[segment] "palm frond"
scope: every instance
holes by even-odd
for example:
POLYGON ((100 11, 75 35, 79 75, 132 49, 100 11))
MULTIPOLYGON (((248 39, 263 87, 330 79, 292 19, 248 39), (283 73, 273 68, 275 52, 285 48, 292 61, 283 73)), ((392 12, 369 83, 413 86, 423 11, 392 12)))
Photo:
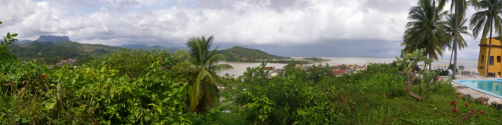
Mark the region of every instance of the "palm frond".
POLYGON ((210 67, 209 66, 209 70, 216 72, 216 73, 221 71, 228 70, 232 69, 233 67, 231 65, 225 64, 216 64, 218 65, 214 65, 210 67))

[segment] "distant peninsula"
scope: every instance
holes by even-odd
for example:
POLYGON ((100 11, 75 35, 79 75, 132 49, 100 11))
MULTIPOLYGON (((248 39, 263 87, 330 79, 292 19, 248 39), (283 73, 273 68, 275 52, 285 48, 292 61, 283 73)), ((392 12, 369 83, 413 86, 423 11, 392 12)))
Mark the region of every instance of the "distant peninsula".
POLYGON ((283 63, 291 63, 304 64, 317 63, 326 61, 330 61, 328 60, 314 57, 310 58, 295 58, 279 56, 270 54, 262 51, 258 49, 245 48, 245 47, 238 46, 234 46, 234 47, 222 50, 219 50, 216 52, 225 56, 226 61, 233 62, 262 62, 283 63))

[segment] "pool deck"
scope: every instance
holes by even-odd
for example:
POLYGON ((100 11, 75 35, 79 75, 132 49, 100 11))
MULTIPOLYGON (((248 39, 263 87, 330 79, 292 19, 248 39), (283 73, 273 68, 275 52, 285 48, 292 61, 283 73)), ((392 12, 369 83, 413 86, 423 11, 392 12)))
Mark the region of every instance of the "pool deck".
MULTIPOLYGON (((452 86, 462 93, 471 95, 473 98, 484 97, 489 99, 488 101, 488 105, 489 105, 493 102, 498 102, 498 104, 502 104, 502 99, 476 90, 466 87, 457 83, 458 80, 493 80, 496 78, 491 77, 477 76, 473 77, 465 75, 457 75, 455 80, 452 81, 452 86)), ((450 77, 448 76, 440 76, 442 80, 443 79, 447 79, 450 77)))

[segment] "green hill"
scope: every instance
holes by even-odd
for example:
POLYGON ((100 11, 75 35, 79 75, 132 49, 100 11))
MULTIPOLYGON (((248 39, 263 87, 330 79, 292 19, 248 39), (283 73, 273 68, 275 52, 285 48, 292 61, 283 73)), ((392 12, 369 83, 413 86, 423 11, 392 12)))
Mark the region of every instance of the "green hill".
POLYGON ((121 46, 119 47, 121 47, 129 49, 133 49, 150 50, 159 50, 164 51, 164 50, 168 52, 169 53, 174 53, 178 50, 186 50, 186 48, 180 47, 167 47, 158 45, 150 46, 143 44, 125 44, 121 46))
POLYGON ((36 40, 34 41, 43 42, 56 42, 67 41, 71 41, 69 37, 67 36, 57 36, 47 35, 43 35, 41 36, 36 40))
POLYGON ((252 49, 238 46, 234 46, 234 47, 228 49, 222 50, 217 51, 218 53, 223 54, 226 58, 227 61, 246 61, 250 62, 261 61, 273 61, 274 59, 277 61, 279 60, 277 59, 282 59, 285 57, 282 57, 270 54, 267 53, 257 49, 252 49))
POLYGON ((61 60, 67 60, 71 58, 78 58, 74 65, 79 65, 100 56, 106 55, 112 52, 124 49, 120 47, 115 47, 97 44, 83 44, 75 42, 43 42, 33 41, 35 42, 30 42, 22 44, 13 44, 9 45, 9 50, 14 54, 18 56, 18 61, 28 61, 37 60, 44 63, 49 64, 53 64, 57 63, 61 60))

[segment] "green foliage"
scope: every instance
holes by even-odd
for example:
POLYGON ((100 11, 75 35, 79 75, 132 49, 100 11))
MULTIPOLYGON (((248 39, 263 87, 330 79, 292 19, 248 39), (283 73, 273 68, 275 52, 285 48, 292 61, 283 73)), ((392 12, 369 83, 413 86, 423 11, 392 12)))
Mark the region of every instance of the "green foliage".
POLYGON ((311 57, 309 58, 304 58, 302 59, 314 61, 316 62, 320 62, 325 61, 327 60, 325 59, 315 57, 311 57))
POLYGON ((216 75, 217 72, 230 69, 233 67, 227 64, 217 64, 217 62, 223 60, 224 56, 221 54, 217 54, 216 51, 217 47, 210 51, 211 45, 214 38, 212 36, 207 39, 203 36, 201 38, 193 37, 188 40, 187 45, 190 49, 188 53, 181 50, 175 55, 180 56, 184 62, 175 65, 172 69, 180 71, 189 83, 188 88, 189 107, 189 111, 193 112, 204 113, 210 110, 214 106, 218 105, 218 88, 215 84, 226 85, 226 82, 220 77, 216 75))
POLYGON ((502 22, 500 14, 499 16, 500 11, 499 11, 502 7, 502 1, 498 0, 472 0, 471 5, 478 11, 472 15, 470 20, 470 24, 474 38, 475 38, 479 35, 481 35, 481 41, 486 39, 486 38, 490 33, 490 38, 492 34, 492 29, 494 30, 497 35, 495 36, 502 36, 500 30, 502 30, 502 22))
MULTIPOLYGON (((467 19, 465 19, 465 13, 467 9, 469 2, 466 0, 452 0, 451 2, 450 13, 446 19, 447 23, 446 27, 445 28, 451 40, 449 45, 447 46, 454 52, 463 48, 467 48, 467 44, 465 40, 462 35, 464 35, 471 36, 471 35, 468 31, 468 27, 464 25, 467 21, 467 19), (456 37, 456 39, 453 38, 456 37)), ((456 56, 455 59, 456 61, 456 56)))
POLYGON ((464 66, 460 65, 457 69, 461 71, 462 71, 466 68, 464 66))
POLYGON ((313 80, 314 83, 317 83, 323 79, 321 78, 328 77, 333 77, 334 75, 331 70, 331 68, 327 62, 325 66, 320 65, 322 64, 316 65, 315 65, 308 67, 306 71, 307 71, 307 78, 313 80))
POLYGON ((410 53, 418 49, 425 49, 425 51, 421 54, 430 56, 429 58, 437 60, 439 56, 443 56, 443 48, 449 44, 451 37, 444 37, 448 35, 445 28, 448 22, 443 20, 444 18, 448 16, 448 12, 443 10, 446 0, 439 0, 437 4, 435 0, 419 0, 417 6, 413 6, 410 10, 408 18, 412 21, 407 23, 405 33, 403 37, 403 41, 401 45, 405 46, 404 51, 410 53))
POLYGON ((434 79, 435 75, 426 71, 419 76, 422 82, 416 82, 413 91, 418 92, 422 91, 420 95, 427 98, 421 102, 407 96, 404 83, 408 79, 400 72, 404 68, 396 66, 398 62, 390 64, 369 64, 367 70, 349 75, 337 76, 322 76, 319 81, 315 82, 315 77, 309 77, 317 69, 323 69, 327 66, 320 66, 316 68, 299 69, 292 64, 287 66, 280 75, 273 77, 268 77, 266 72, 258 70, 264 68, 249 68, 247 72, 261 73, 261 79, 249 75, 245 76, 251 78, 246 80, 234 79, 227 79, 227 82, 237 82, 237 89, 223 90, 218 92, 219 102, 203 114, 190 113, 187 96, 190 92, 190 76, 178 70, 169 70, 172 65, 182 64, 176 61, 184 60, 180 55, 165 56, 160 52, 151 52, 128 52, 111 54, 109 58, 104 58, 74 69, 68 66, 51 70, 44 66, 33 63, 8 62, 0 64, 0 124, 7 124, 450 124, 475 122, 479 124, 501 123, 500 113, 490 107, 474 103, 469 100, 458 100, 459 104, 471 103, 469 109, 460 109, 460 113, 469 113, 471 108, 484 112, 483 116, 478 115, 468 120, 463 120, 460 115, 451 112, 450 101, 456 98, 455 89, 443 82, 440 86, 435 82, 426 82, 434 79), (129 58, 136 58, 149 65, 131 64, 142 68, 135 68, 129 72, 120 72, 125 69, 114 62, 125 61, 129 58), (173 57, 167 59, 157 60, 161 57, 173 57), (137 72, 136 76, 129 73, 133 71, 137 72), (244 94, 240 91, 245 88, 244 94))
POLYGON ((56 70, 50 70, 46 67, 31 63, 26 64, 15 62, 2 63, 0 66, 1 73, 0 74, 0 123, 5 124, 19 124, 23 123, 38 124, 138 124, 170 124, 174 123, 183 124, 191 124, 186 113, 187 108, 186 97, 188 83, 172 77, 173 72, 167 68, 168 64, 173 62, 166 62, 167 59, 157 60, 161 57, 171 57, 165 56, 160 53, 151 52, 149 53, 136 53, 132 54, 126 53, 120 56, 110 55, 118 58, 107 58, 100 60, 101 64, 96 64, 94 67, 84 66, 74 69, 72 67, 64 66, 60 69, 56 70), (129 70, 138 72, 134 77, 128 77, 132 72, 119 72, 124 68, 112 64, 129 57, 135 57, 139 60, 143 60, 144 65, 134 65, 141 66, 145 70, 129 70))
POLYGON ((226 58, 227 61, 249 61, 251 62, 257 60, 264 59, 268 60, 269 59, 275 59, 282 58, 275 55, 272 55, 257 49, 251 49, 243 47, 238 46, 234 46, 234 47, 224 50, 217 51, 217 53, 223 54, 226 58))
POLYGON ((436 74, 440 75, 441 76, 448 76, 449 75, 449 71, 447 70, 438 69, 437 71, 436 69, 436 74))
POLYGON ((415 124, 429 124, 433 125, 438 124, 453 124, 452 122, 447 119, 442 118, 436 119, 407 119, 405 118, 402 120, 408 123, 415 124))
POLYGON ((244 105, 244 109, 248 112, 252 112, 250 113, 255 115, 251 116, 251 119, 255 119, 255 124, 260 123, 262 123, 261 124, 270 122, 269 116, 274 108, 272 107, 275 107, 275 102, 274 102, 267 98, 267 96, 261 95, 263 96, 259 97, 254 96, 250 93, 247 94, 251 97, 252 103, 246 103, 248 104, 244 105))
POLYGON ((248 84, 253 85, 263 85, 269 76, 269 71, 265 70, 264 70, 266 66, 267 63, 263 62, 260 66, 256 67, 247 67, 245 73, 244 71, 243 75, 238 78, 239 79, 243 81, 248 84))
POLYGON ((12 53, 18 56, 20 61, 31 61, 36 60, 42 64, 46 64, 53 65, 57 63, 61 60, 67 60, 71 58, 78 60, 73 64, 79 66, 92 60, 101 57, 108 55, 109 53, 116 52, 122 50, 122 48, 96 44, 83 44, 75 42, 41 42, 36 41, 23 44, 12 44, 8 46, 12 48, 12 53))
MULTIPOLYGON (((418 102, 414 99, 407 96, 406 85, 407 77, 399 72, 404 70, 402 61, 400 67, 396 66, 401 62, 397 61, 391 64, 370 64, 366 70, 350 75, 336 76, 326 76, 314 84, 314 77, 309 77, 310 69, 300 69, 292 65, 286 66, 280 76, 263 78, 267 73, 261 70, 265 65, 248 69, 243 77, 247 79, 236 81, 242 81, 237 90, 230 93, 236 97, 231 99, 237 108, 231 109, 231 116, 235 124, 450 124, 464 122, 456 116, 446 115, 450 112, 449 100, 456 98, 455 89, 448 85, 446 81, 436 81, 437 75, 429 71, 421 71, 417 77, 418 81, 414 83, 412 90, 425 99, 418 102), (246 89, 242 94, 240 89, 246 89), (260 79, 251 77, 262 77, 260 79)), ((496 122, 502 122, 495 111, 488 111, 489 107, 484 107, 478 104, 473 104, 479 110, 486 111, 484 116, 478 118, 488 121, 475 121, 482 125, 496 122)), ((214 120, 206 120, 207 124, 219 124, 213 119, 223 119, 223 116, 216 116, 212 115, 206 117, 214 120)), ((422 56, 410 56, 405 56, 408 60, 419 60, 422 56)), ((421 55, 419 51, 414 55, 421 55)), ((423 59, 431 60, 424 57, 423 59)))
POLYGON ((421 53, 425 53, 425 49, 417 49, 417 50, 410 54, 402 55, 403 59, 401 59, 396 56, 396 62, 397 66, 401 67, 403 71, 403 72, 407 79, 406 82, 406 88, 409 96, 413 97, 419 100, 423 100, 428 98, 430 93, 438 91, 437 90, 441 84, 445 84, 446 83, 451 82, 451 78, 446 81, 435 81, 438 76, 437 74, 428 70, 418 71, 414 68, 417 67, 417 63, 423 61, 430 64, 432 61, 432 59, 429 59, 421 53), (417 95, 413 92, 412 91, 412 82, 415 82, 416 80, 420 81, 419 84, 419 95, 417 95))
MULTIPOLYGON (((1 41, 0 42, 0 63, 4 62, 5 61, 10 61, 15 60, 18 58, 14 55, 9 53, 8 46, 13 43, 19 40, 15 39, 15 38, 18 34, 15 33, 11 35, 10 33, 6 33, 8 34, 2 38, 4 39, 1 41)), ((1 21, 0 23, 1 25, 1 21)))
POLYGON ((429 98, 431 93, 434 93, 438 91, 438 90, 441 86, 442 85, 448 84, 451 80, 451 79, 444 81, 445 80, 438 81, 437 79, 439 76, 434 72, 432 72, 428 70, 424 70, 420 75, 419 73, 420 84, 418 85, 419 93, 419 94, 422 98, 427 99, 429 98))
MULTIPOLYGON (((451 69, 453 71, 454 64, 450 64, 449 66, 448 64, 448 69, 451 69)), ((456 71, 457 70, 456 72, 458 72, 459 69, 457 67, 456 71)))
MULTIPOLYGON (((123 74, 131 78, 136 78, 154 70, 154 71, 161 70, 168 70, 176 64, 181 62, 182 60, 179 58, 174 57, 170 54, 165 51, 160 52, 155 50, 147 51, 131 50, 123 49, 122 51, 118 52, 111 53, 109 56, 98 59, 91 61, 88 65, 94 68, 99 69, 103 67, 109 67, 118 70, 118 74, 123 74), (161 63, 157 69, 151 69, 150 65, 157 62, 161 63)), ((170 73, 166 75, 171 75, 170 73)))

